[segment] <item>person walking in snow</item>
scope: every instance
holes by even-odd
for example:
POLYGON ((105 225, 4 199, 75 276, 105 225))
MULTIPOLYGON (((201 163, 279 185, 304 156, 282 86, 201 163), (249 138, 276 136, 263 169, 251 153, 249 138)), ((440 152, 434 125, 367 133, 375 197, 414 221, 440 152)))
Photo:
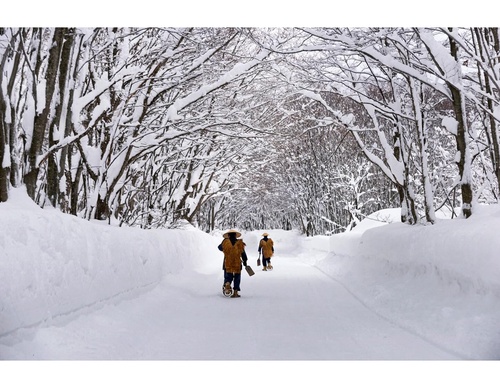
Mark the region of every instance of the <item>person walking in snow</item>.
POLYGON ((247 264, 247 256, 245 250, 245 244, 242 239, 238 239, 242 234, 237 231, 232 229, 223 234, 223 240, 217 248, 224 253, 223 269, 224 271, 224 280, 223 291, 224 295, 229 295, 233 298, 239 297, 241 277, 242 263, 246 268, 247 264), (234 290, 231 296, 231 285, 233 285, 232 289, 234 290))
POLYGON ((259 257, 262 252, 262 259, 263 271, 273 270, 270 260, 274 253, 274 243, 272 239, 268 237, 270 235, 267 233, 263 233, 263 238, 260 240, 258 249, 259 257))

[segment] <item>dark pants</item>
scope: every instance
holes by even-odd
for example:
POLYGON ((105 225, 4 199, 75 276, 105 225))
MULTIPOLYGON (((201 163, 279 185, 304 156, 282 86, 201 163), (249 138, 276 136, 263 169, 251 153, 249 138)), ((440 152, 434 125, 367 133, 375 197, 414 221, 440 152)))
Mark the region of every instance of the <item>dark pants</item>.
POLYGON ((263 257, 263 267, 268 267, 266 266, 270 265, 270 258, 267 258, 263 257))
POLYGON ((239 291, 240 291, 240 285, 241 277, 241 273, 231 273, 224 271, 224 283, 228 282, 231 283, 234 281, 233 289, 239 291))

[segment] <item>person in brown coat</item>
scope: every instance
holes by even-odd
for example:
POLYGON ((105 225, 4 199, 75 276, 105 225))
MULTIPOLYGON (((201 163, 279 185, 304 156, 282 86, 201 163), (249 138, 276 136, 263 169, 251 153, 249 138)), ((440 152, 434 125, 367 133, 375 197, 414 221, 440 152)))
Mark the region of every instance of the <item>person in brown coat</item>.
POLYGON ((233 284, 233 292, 231 296, 233 298, 239 297, 241 277, 242 263, 246 268, 247 264, 247 256, 245 250, 245 244, 242 239, 238 239, 242 234, 237 231, 232 229, 223 234, 223 240, 217 248, 224 253, 223 269, 224 271, 224 280, 223 291, 225 295, 229 295, 231 292, 231 284, 233 284))
POLYGON ((263 233, 263 238, 260 240, 258 250, 260 256, 261 251, 263 259, 262 263, 263 267, 263 271, 272 270, 273 268, 270 261, 274 253, 274 243, 272 239, 267 237, 270 235, 267 233, 263 233))

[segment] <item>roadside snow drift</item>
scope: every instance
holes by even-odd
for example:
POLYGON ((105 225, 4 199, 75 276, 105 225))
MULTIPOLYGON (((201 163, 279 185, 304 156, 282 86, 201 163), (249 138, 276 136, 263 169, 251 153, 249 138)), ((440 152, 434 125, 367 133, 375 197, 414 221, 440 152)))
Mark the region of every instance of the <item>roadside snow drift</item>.
POLYGON ((500 205, 483 206, 478 205, 470 219, 440 219, 432 226, 410 226, 398 222, 399 213, 393 209, 386 210, 367 219, 351 232, 333 236, 330 241, 332 253, 317 266, 340 282, 363 302, 385 317, 414 332, 454 350, 466 359, 500 359, 500 253, 500 240, 497 235, 500 228, 500 205), (385 222, 373 221, 377 216, 384 218, 385 222))
POLYGON ((184 268, 196 267, 202 271, 204 263, 214 249, 214 238, 192 227, 186 230, 143 230, 135 228, 110 226, 102 222, 91 222, 50 209, 41 209, 29 199, 23 189, 12 190, 10 202, 0 205, 0 305, 0 336, 20 328, 32 326, 55 317, 98 305, 117 298, 132 297, 157 284, 168 274, 177 274, 184 268))

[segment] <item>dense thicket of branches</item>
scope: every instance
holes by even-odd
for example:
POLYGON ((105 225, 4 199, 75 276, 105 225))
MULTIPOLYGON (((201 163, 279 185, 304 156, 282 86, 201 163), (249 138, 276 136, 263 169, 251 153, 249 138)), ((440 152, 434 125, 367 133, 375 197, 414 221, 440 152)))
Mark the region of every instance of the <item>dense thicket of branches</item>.
POLYGON ((74 215, 144 227, 173 227, 182 219, 209 231, 215 228, 298 228, 308 235, 346 231, 375 210, 387 207, 402 207, 402 221, 410 224, 435 222, 437 209, 453 213, 458 205, 464 218, 472 215, 476 202, 497 203, 500 188, 499 105, 500 94, 499 37, 498 28, 336 28, 314 29, 167 28, 1 28, 0 39, 0 203, 8 200, 10 187, 25 186, 29 195, 41 206, 51 206, 74 215))

